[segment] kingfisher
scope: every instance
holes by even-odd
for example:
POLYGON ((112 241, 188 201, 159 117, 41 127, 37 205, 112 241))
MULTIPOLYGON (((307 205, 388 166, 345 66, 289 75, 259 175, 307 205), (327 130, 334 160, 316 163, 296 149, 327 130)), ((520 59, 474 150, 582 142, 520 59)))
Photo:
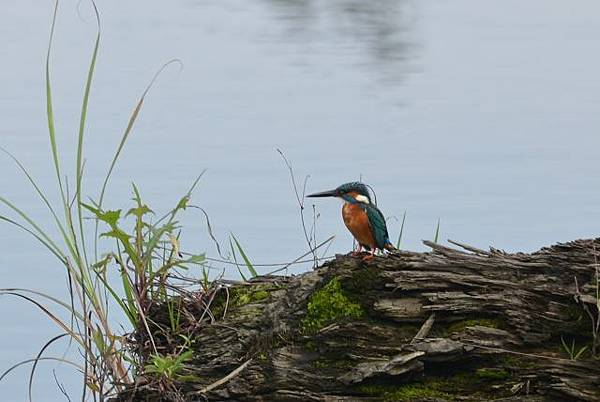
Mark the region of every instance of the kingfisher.
POLYGON ((390 251, 396 249, 390 241, 385 219, 382 213, 372 201, 368 188, 365 184, 358 182, 351 182, 340 185, 337 189, 315 193, 306 197, 334 197, 341 198, 344 202, 342 209, 342 216, 346 226, 358 243, 357 248, 352 255, 359 255, 364 248, 371 253, 362 258, 366 260, 372 259, 377 249, 390 251))

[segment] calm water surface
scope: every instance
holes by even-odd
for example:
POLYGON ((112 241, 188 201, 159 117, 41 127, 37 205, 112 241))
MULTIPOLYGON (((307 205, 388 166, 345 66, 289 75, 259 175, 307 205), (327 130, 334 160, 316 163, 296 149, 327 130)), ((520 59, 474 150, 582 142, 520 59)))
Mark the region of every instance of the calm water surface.
MULTIPOLYGON (((306 250, 288 173, 275 148, 284 149, 300 178, 309 174, 308 191, 324 190, 361 177, 375 188, 384 214, 398 217, 407 210, 404 247, 421 250, 420 240, 433 237, 437 219, 441 218, 441 236, 480 246, 530 251, 555 242, 597 235, 600 228, 600 165, 596 160, 600 141, 600 3, 593 1, 530 0, 480 1, 237 0, 131 1, 101 1, 103 37, 90 107, 86 159, 86 195, 97 197, 98 186, 137 97, 160 65, 171 58, 181 58, 184 70, 168 69, 153 88, 113 180, 106 207, 128 208, 131 180, 136 182, 154 211, 166 211, 204 168, 208 169, 193 200, 209 211, 217 238, 224 241, 231 230, 239 237, 253 260, 266 263, 292 260, 306 250)), ((51 2, 5 0, 0 13, 0 118, 0 144, 18 155, 45 188, 55 190, 45 124, 43 65, 52 8, 51 2)), ((74 166, 73 146, 85 76, 95 28, 88 4, 64 0, 61 4, 52 64, 57 126, 66 169, 74 166)), ((47 252, 26 236, 0 225, 0 286, 31 286, 64 298, 66 282, 62 270, 47 252)), ((35 354, 45 341, 59 332, 31 307, 5 297, 1 300, 0 369, 35 354)), ((38 199, 7 158, 0 159, 0 192, 45 223, 51 224, 38 199)), ((339 202, 319 199, 318 239, 338 235, 329 252, 347 252, 352 245, 339 216, 339 202)), ((62 400, 51 376, 54 369, 75 397, 79 392, 78 377, 63 367, 47 363, 36 383, 36 401, 62 400)), ((197 210, 186 214, 183 247, 216 255, 197 210)), ((27 372, 23 369, 0 384, 2 400, 25 401, 27 372)), ((392 238, 398 235, 399 223, 389 220, 392 238)), ((51 351, 59 355, 65 351, 63 345, 51 351)))

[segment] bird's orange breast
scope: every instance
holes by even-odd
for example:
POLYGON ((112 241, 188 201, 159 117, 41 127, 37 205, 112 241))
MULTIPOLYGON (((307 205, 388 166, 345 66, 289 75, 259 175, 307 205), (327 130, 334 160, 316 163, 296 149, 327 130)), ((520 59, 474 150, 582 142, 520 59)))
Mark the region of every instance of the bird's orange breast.
POLYGON ((375 241, 371 229, 367 214, 359 204, 344 203, 342 210, 342 214, 345 225, 359 243, 363 245, 366 245, 374 249, 375 247, 375 241))

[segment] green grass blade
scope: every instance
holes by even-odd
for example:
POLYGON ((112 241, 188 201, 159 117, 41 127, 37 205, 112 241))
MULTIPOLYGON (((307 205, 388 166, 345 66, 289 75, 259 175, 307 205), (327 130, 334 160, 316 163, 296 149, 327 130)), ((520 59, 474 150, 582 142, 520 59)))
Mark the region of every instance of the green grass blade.
MULTIPOLYGON (((123 266, 121 269, 121 276, 123 288, 125 293, 126 299, 128 305, 128 309, 130 312, 130 318, 134 327, 137 325, 138 318, 136 312, 134 296, 134 290, 130 278, 127 274, 123 266)), ((106 284, 107 287, 114 295, 114 291, 106 284)))
POLYGON ((73 247, 65 230, 65 229, 52 206, 44 193, 37 184, 36 182, 25 167, 14 155, 4 148, 0 146, 0 150, 10 157, 26 177, 44 203, 48 208, 52 215, 62 235, 65 243, 74 256, 74 250, 71 248, 73 247))
POLYGON ((134 329, 137 324, 137 318, 135 314, 135 304, 133 307, 125 305, 125 304, 116 292, 110 285, 102 275, 96 272, 98 278, 102 283, 111 295, 114 300, 119 306, 121 309, 127 316, 134 329))
POLYGON ((141 265, 146 266, 150 261, 154 252, 159 245, 161 240, 164 235, 171 232, 177 228, 174 224, 170 222, 166 224, 151 232, 151 235, 146 245, 146 250, 142 256, 141 265))
MULTIPOLYGON (((58 7, 58 0, 56 0, 52 19, 49 42, 47 49, 45 68, 46 105, 46 110, 49 136, 55 171, 56 175, 65 216, 68 222, 71 222, 71 215, 68 202, 65 194, 60 166, 60 159, 58 153, 54 120, 50 71, 50 59, 56 23, 58 7)), ((71 242, 75 243, 75 235, 72 229, 70 230, 71 242)), ((71 229, 72 223, 67 225, 67 229, 71 229)), ((73 248, 77 251, 77 246, 73 248)))
POLYGON ((578 359, 588 348, 588 346, 583 346, 579 351, 577 354, 576 353, 573 360, 578 360, 578 359))
POLYGON ((85 87, 80 116, 77 149, 76 174, 76 193, 78 218, 80 238, 85 264, 87 267, 87 253, 85 245, 83 218, 81 202, 83 170, 83 144, 89 99, 94 72, 99 48, 101 33, 99 14, 95 4, 92 2, 96 18, 97 26, 97 33, 93 50, 92 58, 89 67, 85 87))
POLYGON ((170 65, 176 63, 181 63, 179 60, 173 59, 164 64, 155 74, 148 85, 143 92, 136 105, 128 121, 126 128, 112 160, 102 186, 99 201, 99 206, 102 206, 102 202, 105 194, 106 188, 119 157, 138 117, 140 111, 146 96, 161 73, 170 65))
MULTIPOLYGON (((137 102, 132 113, 129 118, 126 128, 122 136, 119 144, 111 162, 108 170, 103 182, 98 202, 98 208, 102 207, 105 194, 107 187, 117 162, 138 117, 146 96, 163 70, 170 65, 174 63, 181 63, 180 61, 175 59, 167 62, 157 71, 137 102)), ((95 237, 97 240, 98 228, 98 222, 96 222, 95 237)), ((97 242, 96 240, 95 248, 96 260, 97 258, 97 242)))
POLYGON ((406 214, 406 210, 405 209, 403 216, 401 225, 400 230, 399 236, 397 242, 396 248, 400 249, 401 241, 403 236, 403 232, 405 223, 406 214))
POLYGON ((86 345, 82 338, 65 324, 64 322, 49 310, 42 304, 33 298, 17 292, 3 292, 3 294, 15 296, 23 299, 33 304, 37 307, 60 328, 66 333, 68 333, 72 339, 78 343, 82 348, 86 348, 86 345))
POLYGON ((436 229, 433 242, 436 243, 438 243, 440 227, 440 219, 438 218, 436 229))
POLYGON ((44 344, 38 353, 32 366, 29 377, 28 388, 28 392, 29 402, 33 402, 32 391, 33 385, 33 381, 38 363, 42 357, 43 354, 47 348, 60 339, 68 335, 67 333, 63 333, 52 338, 44 344))
POLYGON ((209 236, 212 240, 216 248, 217 252, 221 258, 224 258, 222 253, 221 251, 221 247, 213 232, 212 227, 208 214, 205 209, 199 206, 193 205, 191 205, 188 207, 197 209, 201 211, 205 218, 208 234, 209 236))
POLYGON ((0 290, 0 294, 12 294, 16 293, 27 294, 31 294, 39 297, 43 299, 54 303, 62 307, 66 310, 73 313, 76 318, 80 320, 84 320, 84 316, 73 310, 73 307, 67 303, 45 293, 37 291, 31 289, 21 288, 5 288, 0 290))
POLYGON ((22 211, 7 200, 0 196, 0 201, 12 209, 31 225, 34 230, 30 229, 18 222, 3 215, 0 215, 0 219, 9 223, 27 232, 32 235, 52 252, 63 264, 65 261, 65 257, 61 250, 47 234, 32 220, 22 211))
POLYGON ((24 360, 12 366, 3 372, 0 376, 0 382, 11 372, 17 368, 22 366, 26 364, 33 363, 37 361, 50 361, 62 363, 65 363, 72 366, 76 368, 83 374, 85 368, 69 360, 63 358, 51 357, 42 357, 38 359, 34 358, 24 360))
POLYGON ((330 236, 329 238, 320 243, 316 246, 312 248, 307 252, 298 257, 292 261, 286 264, 282 267, 268 273, 265 275, 272 275, 282 271, 286 270, 291 266, 296 263, 300 261, 304 258, 311 254, 315 251, 326 245, 330 246, 329 245, 335 238, 335 236, 330 236))
POLYGON ((60 165, 56 140, 53 109, 52 98, 52 92, 50 78, 50 58, 57 16, 58 6, 58 0, 56 0, 52 19, 49 42, 47 50, 45 70, 46 86, 46 104, 49 135, 50 136, 51 148, 56 174, 64 204, 66 205, 60 170, 60 165))
POLYGON ((187 193, 181 198, 176 207, 171 210, 158 219, 154 224, 153 227, 157 226, 166 219, 169 218, 169 222, 171 222, 179 211, 188 207, 194 207, 189 205, 188 206, 192 194, 199 181, 205 173, 207 169, 204 169, 196 178, 189 189, 187 193))
POLYGON ((180 200, 176 206, 166 214, 156 221, 150 229, 151 235, 147 243, 145 252, 142 257, 142 265, 146 266, 150 261, 153 253, 161 240, 162 236, 173 231, 177 228, 175 219, 178 212, 187 208, 192 193, 205 172, 205 169, 194 181, 188 191, 180 200), (168 222, 157 228, 158 225, 167 218, 169 217, 168 222))
POLYGON ((242 247, 236 238, 232 233, 231 236, 232 237, 241 256, 252 277, 256 277, 259 275, 258 274, 251 262, 244 251, 242 247))
POLYGON ((234 263, 240 275, 244 281, 247 281, 247 279, 240 268, 239 264, 238 264, 236 252, 230 237, 229 240, 230 247, 232 255, 232 257, 234 261, 234 263))
POLYGON ((61 263, 65 264, 65 258, 60 251, 53 248, 51 244, 47 243, 44 239, 28 228, 13 220, 4 216, 0 215, 0 220, 6 221, 6 222, 11 224, 28 233, 38 240, 42 244, 54 255, 59 259, 61 263))

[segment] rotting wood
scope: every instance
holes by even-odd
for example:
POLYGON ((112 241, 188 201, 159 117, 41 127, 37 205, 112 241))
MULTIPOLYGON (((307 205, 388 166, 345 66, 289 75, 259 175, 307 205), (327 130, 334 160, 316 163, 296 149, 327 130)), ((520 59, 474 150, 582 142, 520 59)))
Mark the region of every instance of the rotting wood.
MULTIPOLYGON (((545 248, 533 253, 508 253, 492 248, 486 251, 456 242, 457 249, 426 241, 433 251, 425 253, 401 251, 366 262, 350 256, 339 256, 313 271, 294 277, 273 276, 257 278, 242 292, 268 292, 258 300, 247 297, 247 303, 229 304, 225 319, 203 327, 196 339, 193 372, 199 379, 198 383, 180 384, 190 400, 289 401, 461 400, 546 401, 600 401, 600 362, 587 354, 574 361, 561 348, 561 337, 580 346, 592 343, 590 318, 577 300, 584 300, 588 309, 597 309, 590 298, 594 296, 596 264, 595 250, 600 244, 600 239, 576 241, 545 248), (347 309, 333 304, 329 307, 339 313, 317 331, 308 324, 320 317, 310 317, 309 303, 327 302, 323 289, 334 280, 340 283, 340 296, 354 309, 347 309), (199 397, 193 393, 226 376, 249 359, 253 360, 234 376, 199 397)), ((148 400, 143 392, 124 392, 120 400, 148 400)), ((225 305, 226 294, 224 290, 213 302, 213 308, 225 305)), ((232 294, 239 290, 234 287, 229 289, 232 294)))

